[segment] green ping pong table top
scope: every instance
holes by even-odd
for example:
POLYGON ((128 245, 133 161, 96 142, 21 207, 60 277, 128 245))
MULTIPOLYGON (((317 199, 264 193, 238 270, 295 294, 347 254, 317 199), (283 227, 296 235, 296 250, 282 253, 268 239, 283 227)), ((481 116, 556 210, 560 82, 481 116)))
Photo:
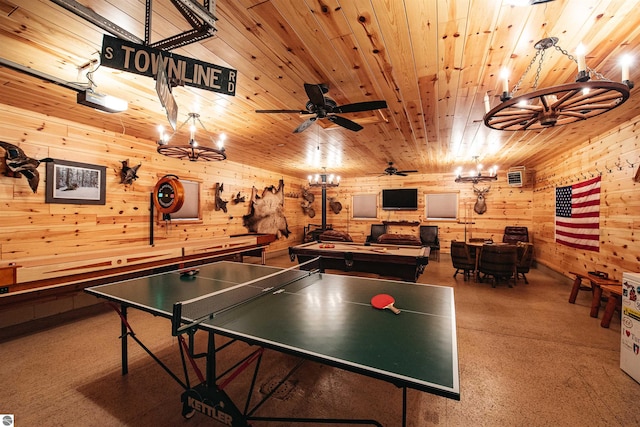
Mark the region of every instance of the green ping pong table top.
MULTIPOLYGON (((402 387, 412 388, 458 400, 460 396, 455 314, 453 289, 448 287, 342 275, 316 273, 275 292, 266 292, 261 297, 219 314, 199 324, 199 328, 258 345, 387 381, 402 387), (401 312, 398 316, 387 310, 377 310, 370 306, 370 299, 379 292, 393 295, 401 312)), ((277 272, 281 268, 224 261, 199 267, 199 274, 186 278, 177 273, 165 273, 88 288, 87 292, 115 302, 170 318, 173 304, 221 290, 277 272)))

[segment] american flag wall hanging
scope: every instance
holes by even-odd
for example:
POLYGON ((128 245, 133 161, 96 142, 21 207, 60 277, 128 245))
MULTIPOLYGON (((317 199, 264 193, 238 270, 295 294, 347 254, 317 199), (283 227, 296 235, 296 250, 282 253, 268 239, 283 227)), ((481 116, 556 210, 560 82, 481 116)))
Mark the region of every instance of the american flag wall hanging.
POLYGON ((575 248, 599 252, 599 241, 600 191, 601 177, 599 176, 570 186, 556 187, 555 241, 558 243, 575 248))

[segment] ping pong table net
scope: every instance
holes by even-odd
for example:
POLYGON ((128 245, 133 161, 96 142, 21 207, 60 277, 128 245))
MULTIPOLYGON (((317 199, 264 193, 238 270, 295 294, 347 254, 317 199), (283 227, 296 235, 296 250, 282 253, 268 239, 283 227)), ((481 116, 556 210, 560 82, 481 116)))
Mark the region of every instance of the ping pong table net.
POLYGON ((172 319, 172 334, 176 336, 195 327, 200 323, 241 305, 284 288, 294 283, 304 285, 314 283, 319 274, 320 258, 315 258, 304 263, 237 285, 188 300, 174 303, 172 319))

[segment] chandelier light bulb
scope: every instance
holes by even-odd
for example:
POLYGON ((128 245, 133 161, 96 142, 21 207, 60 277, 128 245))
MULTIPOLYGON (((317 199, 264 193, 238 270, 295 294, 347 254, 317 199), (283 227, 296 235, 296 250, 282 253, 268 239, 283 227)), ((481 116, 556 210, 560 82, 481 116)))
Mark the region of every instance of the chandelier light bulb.
POLYGON ((627 54, 622 56, 620 60, 621 69, 622 73, 622 82, 630 81, 629 76, 629 69, 632 62, 632 59, 630 55, 627 54))
POLYGON ((586 51, 586 47, 581 43, 579 43, 576 49, 577 64, 578 68, 578 72, 581 72, 586 71, 586 57, 585 59, 586 51))
POLYGON ((500 73, 500 79, 502 80, 503 86, 503 92, 508 94, 509 92, 509 70, 503 67, 500 73))
POLYGON ((218 149, 223 150, 224 148, 224 142, 226 139, 226 134, 222 133, 221 133, 218 138, 218 142, 217 143, 218 149))

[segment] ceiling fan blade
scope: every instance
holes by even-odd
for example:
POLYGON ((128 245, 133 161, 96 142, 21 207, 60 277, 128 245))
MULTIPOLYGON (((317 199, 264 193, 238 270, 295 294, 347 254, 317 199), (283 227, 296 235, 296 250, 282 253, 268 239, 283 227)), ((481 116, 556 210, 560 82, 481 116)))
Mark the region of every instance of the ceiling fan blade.
POLYGON ((312 114, 305 110, 255 110, 256 113, 286 113, 305 114, 312 114))
POLYGON ((325 100, 322 88, 320 85, 317 85, 304 83, 305 91, 309 99, 314 105, 319 106, 325 106, 325 100))
POLYGON ((300 124, 293 132, 294 133, 298 133, 302 132, 308 128, 317 118, 318 117, 312 117, 300 124))
POLYGON ((402 176, 409 176, 405 173, 401 172, 396 172, 395 175, 402 176))
POLYGON ((382 100, 380 101, 371 101, 363 102, 348 104, 340 106, 334 108, 333 111, 339 113, 345 113, 356 112, 369 111, 379 109, 387 108, 387 104, 386 101, 382 100))
POLYGON ((362 130, 363 128, 362 126, 352 121, 342 117, 335 115, 331 115, 327 117, 327 118, 334 123, 338 125, 348 129, 356 132, 362 130))
POLYGON ((398 174, 403 173, 405 174, 410 173, 416 173, 419 171, 415 170, 402 170, 404 171, 399 171, 397 172, 398 174))

